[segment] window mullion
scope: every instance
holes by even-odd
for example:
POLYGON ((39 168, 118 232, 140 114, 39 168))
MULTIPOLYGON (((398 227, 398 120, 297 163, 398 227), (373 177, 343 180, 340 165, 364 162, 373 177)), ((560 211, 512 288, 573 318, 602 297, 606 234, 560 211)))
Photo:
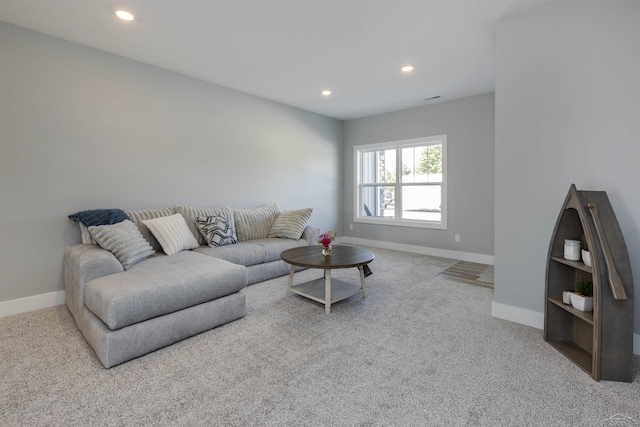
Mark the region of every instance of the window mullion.
POLYGON ((396 149, 396 181, 394 187, 394 199, 395 219, 402 219, 402 198, 401 194, 402 168, 402 152, 401 147, 397 146, 396 149))

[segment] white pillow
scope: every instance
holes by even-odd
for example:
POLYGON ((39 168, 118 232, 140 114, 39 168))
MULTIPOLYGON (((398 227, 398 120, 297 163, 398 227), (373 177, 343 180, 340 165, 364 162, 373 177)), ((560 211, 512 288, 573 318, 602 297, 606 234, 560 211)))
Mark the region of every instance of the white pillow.
POLYGON ((143 220, 142 223, 149 229, 160 244, 164 252, 168 255, 171 255, 182 251, 196 248, 200 245, 187 225, 185 219, 180 213, 148 220, 143 220))

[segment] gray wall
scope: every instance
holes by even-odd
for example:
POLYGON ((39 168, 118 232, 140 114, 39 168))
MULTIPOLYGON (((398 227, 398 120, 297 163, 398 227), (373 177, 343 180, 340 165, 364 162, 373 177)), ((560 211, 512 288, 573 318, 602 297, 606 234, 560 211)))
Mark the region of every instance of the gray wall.
POLYGON ((352 120, 345 122, 344 165, 344 234, 350 237, 480 254, 493 255, 494 245, 494 94, 486 94, 385 114, 352 120), (440 230, 353 223, 354 206, 354 172, 353 147, 357 145, 414 138, 447 134, 448 176, 448 230, 440 230), (454 234, 461 234, 461 242, 455 242, 454 234), (347 227, 351 222, 355 226, 352 232, 347 227))
POLYGON ((149 208, 181 204, 203 207, 250 207, 275 202, 283 209, 314 207, 311 223, 326 228, 339 228, 340 224, 343 122, 293 108, 0 22, 0 301, 4 301, 62 290, 62 260, 65 246, 79 242, 78 226, 65 217, 78 210, 117 207, 125 209, 149 208))
POLYGON ((640 332, 640 212, 640 4, 636 1, 601 1, 597 2, 558 2, 503 22, 497 27, 496 86, 496 183, 495 302, 540 312, 544 312, 544 281, 549 240, 566 194, 572 182, 581 190, 604 190, 608 194, 624 236, 631 261, 635 285, 635 334, 640 332))

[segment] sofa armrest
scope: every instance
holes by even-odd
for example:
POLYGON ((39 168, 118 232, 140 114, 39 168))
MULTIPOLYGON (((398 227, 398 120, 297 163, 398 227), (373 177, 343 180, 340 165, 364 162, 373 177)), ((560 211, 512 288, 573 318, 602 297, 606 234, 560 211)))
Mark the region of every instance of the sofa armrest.
POLYGON ((64 270, 65 300, 68 307, 74 317, 79 328, 81 328, 83 312, 85 287, 87 283, 96 278, 125 271, 123 266, 112 253, 96 245, 86 244, 79 244, 70 246, 65 249, 64 262, 64 270))
POLYGON ((301 238, 307 240, 310 246, 313 245, 317 245, 318 243, 318 239, 321 233, 321 229, 319 227, 307 225, 301 237, 301 238))

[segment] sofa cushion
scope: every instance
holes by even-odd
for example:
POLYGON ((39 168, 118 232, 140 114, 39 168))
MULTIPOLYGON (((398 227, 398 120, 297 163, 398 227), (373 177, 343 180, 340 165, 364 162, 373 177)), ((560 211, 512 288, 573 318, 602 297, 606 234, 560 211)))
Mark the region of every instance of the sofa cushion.
POLYGON ((184 218, 187 224, 199 243, 199 245, 204 245, 209 244, 201 234, 198 228, 196 219, 199 217, 220 216, 225 217, 228 221, 231 228, 234 234, 236 234, 234 220, 233 209, 229 207, 217 208, 200 208, 178 205, 175 209, 176 213, 180 213, 184 218))
POLYGON ((227 218, 220 215, 215 216, 201 217, 196 217, 196 224, 200 233, 205 239, 208 246, 213 247, 237 243, 237 237, 227 218))
POLYGON ((233 210, 236 233, 240 242, 245 241, 259 239, 268 238, 270 230, 280 213, 280 210, 277 204, 270 205, 257 208, 243 209, 235 209, 233 210))
POLYGON ((300 239, 312 213, 313 208, 304 208, 306 209, 292 210, 285 210, 279 215, 270 230, 268 238, 284 238, 296 240, 300 239))
POLYGON ((265 263, 265 250, 263 246, 254 244, 253 242, 241 242, 231 245, 227 245, 215 247, 201 246, 193 250, 193 252, 197 252, 209 256, 245 266, 249 266, 265 263))
POLYGON ((101 247, 111 252, 120 262, 125 270, 151 256, 156 253, 144 238, 136 226, 129 220, 125 220, 116 224, 108 225, 91 226, 88 228, 94 238, 101 247))
POLYGON ((264 263, 281 260, 281 253, 286 250, 289 249, 302 246, 308 246, 309 242, 303 239, 296 240, 279 238, 269 238, 265 239, 259 239, 251 241, 251 243, 262 247, 264 251, 264 263))
POLYGON ((156 238, 167 255, 172 255, 182 251, 197 248, 199 244, 180 213, 174 215, 141 221, 146 225, 156 238))
POLYGON ((212 300, 238 291, 245 287, 247 282, 246 268, 242 266, 192 252, 181 252, 171 256, 160 254, 142 261, 124 272, 109 275, 92 280, 86 285, 85 300, 86 307, 106 324, 112 330, 117 329, 212 300))
POLYGON ((143 236, 151 245, 156 252, 161 252, 162 248, 160 244, 148 228, 144 225, 142 221, 172 215, 176 213, 173 207, 166 207, 164 208, 156 208, 137 210, 133 210, 125 211, 131 220, 138 228, 143 236))

